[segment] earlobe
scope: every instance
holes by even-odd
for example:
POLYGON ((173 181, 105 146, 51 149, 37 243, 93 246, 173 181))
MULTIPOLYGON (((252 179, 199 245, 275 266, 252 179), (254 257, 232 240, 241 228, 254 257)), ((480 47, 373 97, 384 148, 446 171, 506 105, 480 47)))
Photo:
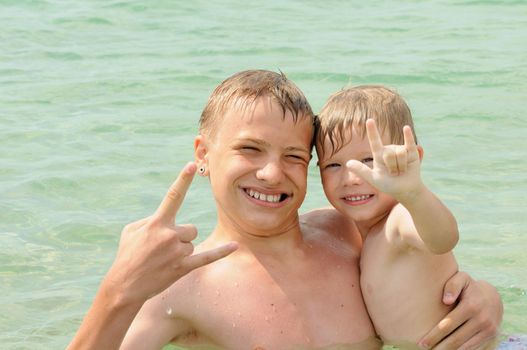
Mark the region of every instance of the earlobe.
POLYGON ((208 176, 207 165, 207 155, 208 151, 206 139, 205 135, 197 135, 194 141, 194 145, 195 161, 198 168, 198 174, 202 176, 208 176))

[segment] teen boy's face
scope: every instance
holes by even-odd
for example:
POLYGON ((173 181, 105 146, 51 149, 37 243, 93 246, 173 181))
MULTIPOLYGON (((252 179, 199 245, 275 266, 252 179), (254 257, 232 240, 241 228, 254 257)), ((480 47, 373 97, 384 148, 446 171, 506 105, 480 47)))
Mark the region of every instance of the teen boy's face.
POLYGON ((232 109, 228 111, 214 133, 207 142, 207 163, 211 185, 217 204, 219 226, 224 225, 243 233, 258 236, 278 235, 298 226, 298 210, 306 194, 308 164, 311 156, 312 122, 310 118, 300 118, 295 124, 291 113, 287 111, 284 119, 282 108, 271 97, 259 97, 253 105, 245 109, 232 109))
MULTIPOLYGON (((319 161, 322 182, 325 194, 332 205, 344 215, 351 218, 358 223, 373 224, 384 217, 396 203, 395 199, 387 194, 381 192, 357 175, 349 171, 345 163, 352 159, 360 161, 371 167, 373 163, 373 157, 367 136, 362 137, 353 126, 350 133, 351 141, 330 157, 331 149, 329 140, 325 140, 324 145, 317 145, 317 149, 324 147, 325 158, 319 161)), ((382 139, 384 144, 390 144, 391 140, 388 134, 384 132, 382 139)))

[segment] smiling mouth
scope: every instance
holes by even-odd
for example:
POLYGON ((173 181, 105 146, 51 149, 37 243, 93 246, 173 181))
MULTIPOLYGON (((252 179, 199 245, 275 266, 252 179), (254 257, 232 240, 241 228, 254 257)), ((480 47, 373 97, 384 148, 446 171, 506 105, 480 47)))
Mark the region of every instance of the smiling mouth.
POLYGON ((244 192, 249 196, 255 199, 266 202, 271 203, 278 203, 283 201, 289 197, 290 196, 284 193, 278 194, 264 194, 259 192, 252 189, 244 188, 244 192))
POLYGON ((358 195, 348 196, 344 198, 346 201, 357 202, 366 200, 374 196, 370 194, 366 194, 368 195, 358 195))

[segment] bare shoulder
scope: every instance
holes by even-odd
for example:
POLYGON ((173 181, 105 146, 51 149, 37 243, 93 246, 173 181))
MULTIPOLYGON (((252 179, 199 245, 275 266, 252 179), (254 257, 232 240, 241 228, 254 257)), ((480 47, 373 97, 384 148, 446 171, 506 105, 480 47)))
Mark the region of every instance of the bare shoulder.
POLYGON ((191 323, 186 316, 187 312, 179 300, 188 300, 193 297, 189 289, 191 273, 177 281, 171 286, 159 294, 154 296, 147 301, 136 316, 123 341, 122 349, 134 349, 139 347, 146 349, 158 349, 169 343, 174 339, 182 336, 193 331, 191 323))
POLYGON ((360 251, 362 245, 362 241, 358 229, 353 221, 345 217, 333 208, 320 208, 308 212, 301 215, 299 220, 302 232, 305 238, 312 239, 318 239, 333 241, 331 240, 336 240, 342 244, 347 243, 349 247, 355 250, 360 251))
POLYGON ((329 230, 332 232, 337 233, 336 229, 342 228, 349 225, 351 226, 347 219, 333 208, 319 208, 302 214, 300 217, 300 222, 304 227, 325 230, 329 230))

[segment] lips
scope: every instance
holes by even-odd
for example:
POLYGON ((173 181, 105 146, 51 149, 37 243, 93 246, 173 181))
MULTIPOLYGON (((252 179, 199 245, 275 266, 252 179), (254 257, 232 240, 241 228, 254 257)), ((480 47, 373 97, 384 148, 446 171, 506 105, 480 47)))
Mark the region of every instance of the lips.
POLYGON ((248 188, 243 188, 244 192, 249 196, 255 199, 263 202, 272 203, 278 203, 283 201, 289 197, 289 195, 285 193, 281 193, 267 194, 248 188))

